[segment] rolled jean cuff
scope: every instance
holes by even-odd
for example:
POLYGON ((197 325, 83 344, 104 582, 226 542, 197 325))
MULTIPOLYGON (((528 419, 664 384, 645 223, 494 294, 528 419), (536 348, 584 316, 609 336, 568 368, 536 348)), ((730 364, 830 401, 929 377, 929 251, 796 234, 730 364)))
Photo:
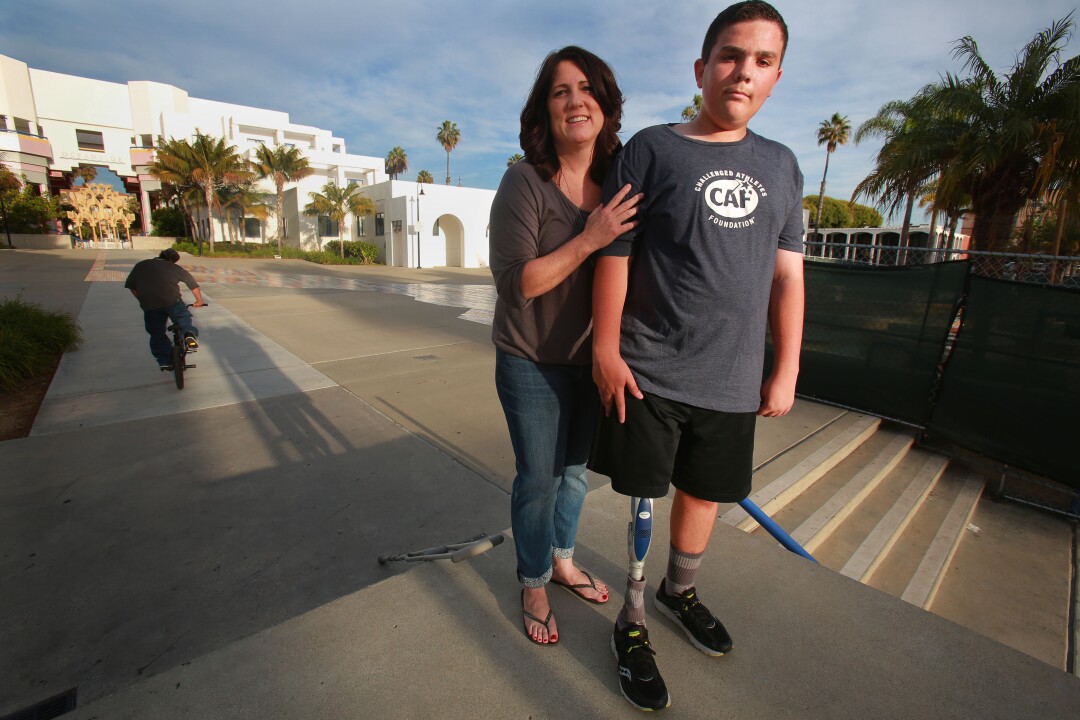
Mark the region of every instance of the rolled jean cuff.
POLYGON ((549 581, 552 575, 552 569, 550 566, 547 571, 539 578, 529 578, 519 574, 519 580, 524 587, 533 588, 540 588, 545 586, 549 581))
POLYGON ((566 548, 562 548, 552 547, 552 557, 559 559, 571 559, 574 554, 574 547, 566 548))

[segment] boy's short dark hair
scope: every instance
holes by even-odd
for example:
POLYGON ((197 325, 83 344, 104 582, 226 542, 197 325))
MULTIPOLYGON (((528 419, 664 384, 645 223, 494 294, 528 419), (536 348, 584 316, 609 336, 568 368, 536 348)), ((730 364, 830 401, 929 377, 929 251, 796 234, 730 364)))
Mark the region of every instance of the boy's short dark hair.
POLYGON ((178 252, 175 249, 169 248, 162 251, 161 252, 158 257, 165 260, 175 263, 179 261, 180 257, 178 252))
POLYGON ((777 23, 781 31, 783 42, 781 57, 781 64, 788 44, 788 28, 781 14, 771 5, 763 0, 745 0, 727 7, 716 17, 707 30, 703 44, 701 58, 703 62, 708 62, 713 47, 719 34, 729 26, 742 22, 761 20, 777 23))

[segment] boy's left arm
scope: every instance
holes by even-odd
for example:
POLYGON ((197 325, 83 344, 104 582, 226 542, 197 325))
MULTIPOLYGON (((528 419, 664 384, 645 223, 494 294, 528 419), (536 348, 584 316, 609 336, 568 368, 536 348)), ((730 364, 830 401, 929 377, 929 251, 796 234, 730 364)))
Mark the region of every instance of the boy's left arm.
POLYGON ((788 250, 778 249, 772 282, 769 306, 769 323, 774 351, 773 370, 764 382, 761 391, 761 403, 757 414, 766 417, 778 417, 787 413, 794 403, 802 336, 804 308, 805 302, 802 253, 788 250))

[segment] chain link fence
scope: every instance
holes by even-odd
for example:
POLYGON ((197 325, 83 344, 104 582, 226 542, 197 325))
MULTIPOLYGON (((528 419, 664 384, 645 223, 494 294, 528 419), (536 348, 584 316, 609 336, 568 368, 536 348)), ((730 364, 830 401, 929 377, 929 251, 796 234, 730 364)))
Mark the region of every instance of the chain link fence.
MULTIPOLYGON (((972 276, 1016 282, 1036 287, 1080 289, 1080 257, 893 246, 836 242, 806 242, 805 256, 816 264, 889 268, 922 266, 957 260, 969 261, 968 271, 972 276)), ((932 449, 940 451, 991 480, 987 490, 998 497, 1037 507, 1074 519, 1080 519, 1080 493, 1075 489, 954 444, 939 444, 924 438, 932 449)), ((880 295, 870 292, 865 302, 845 303, 829 312, 842 314, 844 322, 887 336, 897 321, 873 299, 880 295)), ((1058 332, 1074 339, 1080 331, 1080 317, 1074 313, 1058 314, 1043 334, 1058 332)), ((943 369, 951 353, 960 327, 961 317, 956 315, 946 339, 941 364, 943 369)), ((882 400, 882 383, 872 383, 872 400, 882 400)), ((1063 362, 1076 362, 1073 356, 1058 358, 1063 362)), ((1066 397, 1071 388, 1062 387, 1066 397)), ((836 347, 825 348, 835 354, 836 347)), ((931 397, 936 398, 937 383, 931 397)), ((837 369, 830 368, 829 376, 837 369)))
POLYGON ((958 249, 889 246, 807 241, 805 245, 805 255, 812 260, 847 264, 889 267, 925 265, 953 260, 970 260, 972 274, 982 277, 1014 281, 1037 285, 1065 287, 1080 289, 1080 257, 979 251, 958 249))

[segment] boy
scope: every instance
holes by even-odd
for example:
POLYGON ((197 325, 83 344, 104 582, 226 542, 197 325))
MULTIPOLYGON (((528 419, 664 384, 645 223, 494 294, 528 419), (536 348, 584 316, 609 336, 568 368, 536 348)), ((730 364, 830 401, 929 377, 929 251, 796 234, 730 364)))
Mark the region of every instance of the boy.
POLYGON ((172 371, 172 356, 171 343, 166 334, 167 323, 170 319, 180 325, 189 352, 198 349, 198 332, 179 290, 179 282, 185 283, 195 296, 194 307, 202 307, 204 303, 200 287, 188 271, 177 264, 180 258, 179 253, 170 247, 161 252, 158 257, 141 261, 134 266, 126 279, 125 286, 137 299, 144 313, 144 327, 149 336, 150 349, 162 372, 172 371))
MULTIPOLYGON (((710 26, 694 71, 704 99, 699 117, 685 124, 647 128, 631 139, 617 159, 604 187, 605 202, 627 182, 645 197, 639 208, 640 226, 600 252, 594 282, 594 373, 606 414, 597 433, 590 468, 611 477, 613 490, 632 497, 661 498, 675 485, 668 566, 654 599, 655 608, 678 623, 698 650, 715 657, 731 650, 732 642, 723 626, 698 599, 693 583, 717 515, 717 503, 744 500, 750 489, 755 415, 774 417, 787 413, 794 401, 803 312, 801 173, 791 151, 746 129, 780 78, 788 31, 781 15, 768 3, 752 0, 725 8, 710 26), (766 325, 771 331, 775 352, 773 372, 761 383, 766 325)), ((671 702, 654 660, 645 625, 644 602, 645 578, 632 570, 612 641, 624 696, 639 709, 660 709, 671 702)))

